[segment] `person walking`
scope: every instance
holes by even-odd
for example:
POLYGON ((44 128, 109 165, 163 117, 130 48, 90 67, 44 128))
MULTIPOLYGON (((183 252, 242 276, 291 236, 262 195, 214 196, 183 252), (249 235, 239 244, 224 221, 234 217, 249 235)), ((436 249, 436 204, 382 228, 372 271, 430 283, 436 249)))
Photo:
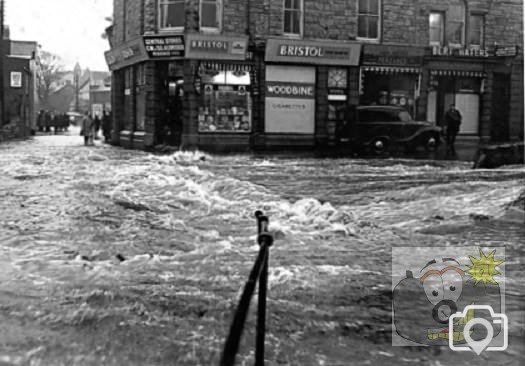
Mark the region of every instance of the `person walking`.
POLYGON ((99 138, 98 134, 101 126, 101 121, 98 115, 99 114, 95 114, 94 121, 94 139, 98 140, 99 138))
POLYGON ((111 115, 109 114, 104 110, 103 112, 102 121, 102 132, 104 137, 104 141, 105 143, 109 143, 111 138, 111 115))
POLYGON ((449 109, 445 115, 445 122, 447 130, 446 133, 447 150, 454 152, 455 150, 454 144, 455 144, 456 137, 459 131, 462 120, 462 116, 460 112, 456 109, 454 104, 451 104, 449 109))
POLYGON ((80 135, 84 136, 84 145, 87 146, 93 146, 94 144, 93 138, 94 136, 94 123, 90 116, 89 117, 89 112, 86 111, 81 123, 81 128, 80 135))

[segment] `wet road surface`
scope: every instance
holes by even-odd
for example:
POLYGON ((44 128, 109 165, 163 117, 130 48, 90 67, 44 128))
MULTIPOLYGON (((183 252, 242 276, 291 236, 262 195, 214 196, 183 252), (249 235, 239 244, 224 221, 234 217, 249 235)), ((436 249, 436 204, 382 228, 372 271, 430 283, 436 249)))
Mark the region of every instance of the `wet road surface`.
MULTIPOLYGON (((525 363, 523 249, 525 230, 522 223, 498 220, 524 187, 525 168, 508 166, 497 170, 470 170, 471 163, 416 160, 303 159, 238 155, 217 156, 194 153, 156 155, 99 144, 87 149, 74 131, 68 136, 39 136, 32 140, 0 144, 0 365, 217 365, 236 303, 257 252, 253 213, 260 208, 268 215, 277 240, 271 250, 268 309, 267 364, 316 365, 517 365, 525 363), (506 311, 510 322, 508 351, 487 353, 452 352, 447 348, 391 347, 391 247, 396 246, 471 246, 506 246, 506 311)), ((239 365, 253 364, 255 317, 250 315, 237 361, 239 365)))

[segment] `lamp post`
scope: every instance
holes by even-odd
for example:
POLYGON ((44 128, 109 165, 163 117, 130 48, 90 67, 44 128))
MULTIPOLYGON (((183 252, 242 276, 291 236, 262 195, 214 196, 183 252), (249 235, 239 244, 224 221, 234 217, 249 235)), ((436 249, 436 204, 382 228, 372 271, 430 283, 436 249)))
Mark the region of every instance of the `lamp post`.
POLYGON ((75 111, 78 112, 79 112, 79 82, 81 71, 80 65, 77 62, 74 69, 74 73, 75 93, 75 111))

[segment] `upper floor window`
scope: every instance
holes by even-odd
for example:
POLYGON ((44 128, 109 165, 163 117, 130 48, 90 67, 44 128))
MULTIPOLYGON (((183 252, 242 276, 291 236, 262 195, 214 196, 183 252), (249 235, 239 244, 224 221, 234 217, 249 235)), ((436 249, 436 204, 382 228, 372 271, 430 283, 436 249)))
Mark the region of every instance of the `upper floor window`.
POLYGON ((303 19, 303 0, 284 0, 284 27, 283 32, 286 34, 298 35, 302 35, 303 19))
POLYGON ((159 29, 184 29, 185 17, 184 0, 159 0, 159 29))
POLYGON ((357 37, 361 38, 372 39, 379 39, 380 19, 380 0, 358 0, 358 26, 357 37))
POLYGON ((450 5, 447 14, 446 34, 448 43, 451 45, 464 45, 465 21, 465 6, 462 2, 459 4, 450 5))
POLYGON ((221 30, 221 0, 200 0, 200 28, 206 30, 221 30))
POLYGON ((440 12, 431 12, 429 18, 429 41, 430 45, 436 46, 440 46, 444 44, 444 14, 440 12))
POLYGON ((484 16, 479 14, 471 14, 469 20, 469 46, 476 46, 483 47, 484 41, 483 43, 484 35, 484 16))

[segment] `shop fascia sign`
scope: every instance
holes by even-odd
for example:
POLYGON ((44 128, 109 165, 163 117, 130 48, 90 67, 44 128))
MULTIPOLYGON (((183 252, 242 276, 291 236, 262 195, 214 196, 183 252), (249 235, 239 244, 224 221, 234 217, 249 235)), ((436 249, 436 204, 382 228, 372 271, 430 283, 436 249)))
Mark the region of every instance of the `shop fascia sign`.
POLYGON ((361 47, 360 43, 336 42, 306 41, 275 39, 269 39, 267 42, 265 61, 276 62, 287 62, 346 66, 357 66, 359 62, 361 47))
POLYGON ((186 37, 186 58, 193 59, 235 60, 246 60, 247 56, 248 40, 247 36, 225 36, 215 35, 193 34, 188 34, 186 37))
POLYGON ((513 57, 518 55, 518 47, 514 45, 512 46, 502 46, 497 45, 486 48, 476 48, 478 47, 463 48, 443 46, 436 46, 432 47, 432 56, 445 56, 468 57, 476 57, 480 58, 493 57, 513 57))
POLYGON ((145 36, 143 37, 145 49, 148 55, 151 59, 164 58, 183 58, 184 56, 185 46, 184 35, 181 34, 177 35, 165 35, 145 36))
POLYGON ((402 48, 398 46, 368 45, 365 45, 363 49, 362 63, 366 65, 392 66, 405 67, 419 67, 423 64, 424 48, 402 48))
POLYGON ((142 37, 140 37, 116 48, 109 51, 105 52, 106 61, 110 70, 115 70, 123 67, 128 66, 137 62, 143 61, 149 59, 143 45, 142 37))

